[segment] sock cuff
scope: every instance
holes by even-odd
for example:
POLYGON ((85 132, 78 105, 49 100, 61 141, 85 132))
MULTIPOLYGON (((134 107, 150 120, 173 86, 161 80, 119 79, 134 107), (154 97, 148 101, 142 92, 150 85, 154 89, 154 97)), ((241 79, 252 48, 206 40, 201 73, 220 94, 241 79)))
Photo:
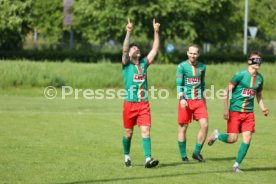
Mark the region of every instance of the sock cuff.
POLYGON ((249 147, 251 145, 249 144, 251 143, 247 144, 242 141, 242 145, 249 147))
POLYGON ((179 141, 177 142, 181 144, 182 143, 186 143, 186 141, 179 141))
POLYGON ((126 136, 123 136, 123 140, 131 140, 131 138, 127 138, 126 136))
POLYGON ((143 142, 145 140, 150 140, 150 137, 146 138, 142 138, 143 142))

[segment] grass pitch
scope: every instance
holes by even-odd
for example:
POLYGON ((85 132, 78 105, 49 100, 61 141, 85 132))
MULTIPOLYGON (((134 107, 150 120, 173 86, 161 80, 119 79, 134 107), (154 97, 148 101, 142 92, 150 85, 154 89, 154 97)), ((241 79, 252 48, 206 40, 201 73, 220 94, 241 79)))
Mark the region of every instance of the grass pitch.
MULTIPOLYGON (((131 148, 133 166, 130 170, 124 167, 122 146, 121 142, 123 133, 122 122, 122 112, 123 102, 117 99, 113 100, 90 100, 69 98, 65 100, 59 98, 52 100, 44 99, 42 88, 30 90, 13 89, 13 92, 7 91, 1 91, 0 100, 0 154, 0 183, 60 183, 64 184, 107 183, 195 183, 227 184, 231 183, 240 184, 248 183, 253 184, 265 183, 270 184, 276 180, 276 150, 275 146, 276 132, 275 120, 276 100, 265 101, 271 113, 269 117, 263 117, 256 103, 256 130, 248 154, 240 167, 246 172, 241 174, 232 172, 232 168, 241 140, 231 146, 217 141, 211 148, 206 143, 201 151, 207 163, 199 163, 191 159, 191 155, 194 148, 198 126, 196 122, 192 123, 188 129, 187 150, 190 160, 190 164, 183 164, 180 159, 177 142, 177 100, 173 98, 165 100, 151 100, 152 122, 152 156, 160 160, 160 166, 155 169, 145 169, 141 141, 140 130, 136 126, 131 148)), ((222 118, 223 106, 220 100, 208 100, 209 122, 209 135, 215 127, 222 131, 226 131, 226 123, 222 118)))

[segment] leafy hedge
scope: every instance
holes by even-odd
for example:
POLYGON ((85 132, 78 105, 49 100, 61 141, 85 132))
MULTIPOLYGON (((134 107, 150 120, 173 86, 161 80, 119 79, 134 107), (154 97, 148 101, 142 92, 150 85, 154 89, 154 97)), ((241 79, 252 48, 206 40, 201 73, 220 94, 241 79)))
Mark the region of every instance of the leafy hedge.
POLYGON ((106 52, 102 53, 90 51, 81 51, 53 50, 23 50, 19 51, 0 51, 0 59, 9 59, 11 60, 24 59, 36 61, 42 61, 46 60, 57 61, 62 61, 69 60, 79 62, 96 62, 100 60, 107 59, 111 60, 112 61, 120 61, 121 56, 121 53, 115 52, 117 53, 106 52))
MULTIPOLYGON (((121 52, 104 52, 84 51, 52 50, 21 50, 19 51, 0 51, 0 59, 7 59, 11 60, 24 59, 36 61, 42 61, 46 60, 57 61, 62 61, 69 60, 77 62, 97 62, 103 60, 109 60, 112 62, 121 62, 121 52)), ((205 63, 220 63, 232 61, 237 62, 242 62, 246 61, 247 56, 240 54, 216 53, 210 53, 206 54, 202 54, 199 59, 205 63)), ((159 54, 157 61, 159 63, 172 63, 176 64, 183 60, 187 59, 186 53, 175 52, 168 54, 159 54)), ((276 61, 276 55, 263 55, 263 61, 272 63, 276 61)))
MULTIPOLYGON (((231 61, 232 62, 237 62, 242 63, 246 61, 247 61, 247 55, 243 55, 242 53, 235 54, 231 53, 209 53, 205 54, 201 54, 199 58, 199 60, 204 62, 205 63, 223 63, 231 61)), ((186 53, 173 52, 164 56, 168 59, 168 63, 174 63, 174 64, 178 63, 183 60, 187 59, 187 57, 186 53)), ((276 55, 262 55, 263 61, 266 62, 272 63, 276 62, 276 55)))

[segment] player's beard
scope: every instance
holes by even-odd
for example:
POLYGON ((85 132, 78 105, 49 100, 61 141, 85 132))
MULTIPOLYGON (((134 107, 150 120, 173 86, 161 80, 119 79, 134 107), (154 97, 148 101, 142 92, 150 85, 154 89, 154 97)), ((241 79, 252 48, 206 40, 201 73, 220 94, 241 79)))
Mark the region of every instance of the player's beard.
POLYGON ((189 60, 191 64, 195 64, 197 62, 197 58, 189 58, 189 60))
POLYGON ((133 59, 131 60, 137 61, 138 60, 139 61, 140 56, 141 58, 141 54, 139 50, 138 50, 134 52, 131 57, 133 59))

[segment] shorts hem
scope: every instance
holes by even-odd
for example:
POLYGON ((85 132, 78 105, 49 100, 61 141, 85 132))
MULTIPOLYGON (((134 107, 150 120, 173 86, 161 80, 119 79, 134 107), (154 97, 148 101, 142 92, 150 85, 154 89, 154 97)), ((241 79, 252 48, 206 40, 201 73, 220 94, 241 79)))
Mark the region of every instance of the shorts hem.
POLYGON ((191 122, 192 121, 188 122, 178 122, 178 124, 190 124, 191 122))

